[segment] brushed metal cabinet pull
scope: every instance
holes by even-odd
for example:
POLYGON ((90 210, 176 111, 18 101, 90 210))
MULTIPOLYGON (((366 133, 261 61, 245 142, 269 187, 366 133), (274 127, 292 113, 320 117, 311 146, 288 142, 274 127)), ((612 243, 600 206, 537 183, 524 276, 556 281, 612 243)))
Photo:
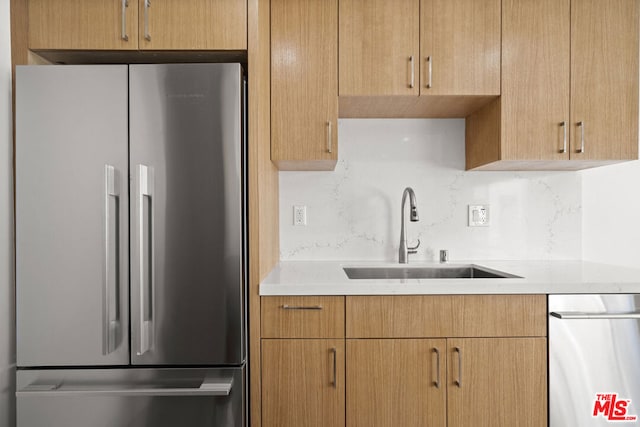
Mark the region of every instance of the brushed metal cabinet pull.
POLYGON ((147 41, 151 41, 151 38, 149 30, 149 9, 151 5, 149 0, 144 0, 144 37, 147 41))
POLYGON ((125 41, 129 40, 128 36, 126 32, 126 11, 128 7, 128 0, 122 0, 121 7, 121 39, 125 41))
POLYGON ((332 354, 333 362, 333 379, 331 383, 332 384, 333 388, 337 388, 337 350, 335 347, 330 350, 332 354))
POLYGON ((567 152, 567 128, 565 120, 560 123, 560 125, 563 129, 563 148, 559 151, 562 155, 563 154, 567 152))
POLYGON ((291 306, 286 304, 281 306, 282 309, 287 310, 322 310, 323 306, 322 305, 304 306, 291 306))
POLYGON ((426 84, 426 88, 432 88, 432 61, 432 57, 427 55, 426 60, 428 68, 428 79, 426 84))
POLYGON ((577 153, 581 153, 581 154, 585 152, 585 125, 583 121, 581 121, 576 124, 581 128, 581 145, 580 149, 577 150, 577 153))
POLYGON ((415 84, 415 72, 414 61, 414 57, 413 55, 409 57, 410 69, 410 79, 409 88, 414 88, 415 84))
POLYGON ((327 121, 327 129, 328 127, 327 134, 327 149, 328 153, 332 153, 332 123, 331 121, 327 121))
POLYGON ((432 353, 436 354, 436 372, 435 379, 433 382, 433 384, 436 388, 440 388, 440 352, 438 348, 433 348, 432 353))
POLYGON ((462 386, 462 355, 461 348, 459 347, 454 347, 454 351, 457 353, 458 357, 458 377, 454 382, 454 384, 458 386, 460 389, 462 386))

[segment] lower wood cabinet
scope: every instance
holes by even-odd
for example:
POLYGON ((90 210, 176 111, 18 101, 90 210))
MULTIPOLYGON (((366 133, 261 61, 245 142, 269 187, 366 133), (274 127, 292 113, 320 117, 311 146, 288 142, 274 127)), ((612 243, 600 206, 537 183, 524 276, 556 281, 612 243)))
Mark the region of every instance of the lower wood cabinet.
POLYGON ((348 427, 390 427, 394 426, 413 427, 446 427, 446 389, 445 376, 446 362, 445 358, 446 340, 412 339, 347 339, 347 385, 346 418, 348 427))
POLYGON ((262 302, 263 337, 262 341, 262 426, 267 427, 343 427, 545 427, 547 423, 547 374, 546 297, 542 295, 515 296, 305 297, 263 297, 262 302))
POLYGON ((345 425, 345 349, 344 339, 264 339, 262 343, 262 425, 268 427, 340 427, 345 425))
POLYGON ((346 404, 347 426, 352 427, 472 427, 544 427, 547 421, 546 400, 546 340, 542 338, 469 338, 465 339, 347 339, 346 379, 347 383, 346 404))
POLYGON ((447 340, 447 411, 448 427, 547 427, 547 351, 546 338, 457 338, 447 340))

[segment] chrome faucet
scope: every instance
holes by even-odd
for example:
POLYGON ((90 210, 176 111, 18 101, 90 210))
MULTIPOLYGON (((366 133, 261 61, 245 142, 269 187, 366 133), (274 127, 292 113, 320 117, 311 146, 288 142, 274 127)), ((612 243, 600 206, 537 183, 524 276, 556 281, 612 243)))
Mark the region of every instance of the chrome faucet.
POLYGON ((408 254, 415 254, 420 244, 420 239, 415 247, 408 247, 407 242, 405 224, 405 203, 408 194, 410 201, 410 221, 415 222, 419 221, 415 195, 413 189, 409 187, 406 187, 403 193, 401 207, 401 230, 399 252, 399 263, 408 263, 408 254))

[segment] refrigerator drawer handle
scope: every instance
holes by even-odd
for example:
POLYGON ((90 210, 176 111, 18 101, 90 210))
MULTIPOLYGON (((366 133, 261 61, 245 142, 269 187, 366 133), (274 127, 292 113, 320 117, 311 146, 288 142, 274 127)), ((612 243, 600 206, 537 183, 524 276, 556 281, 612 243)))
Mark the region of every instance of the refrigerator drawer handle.
POLYGON ((143 388, 124 388, 105 389, 97 387, 93 388, 89 386, 78 389, 70 387, 65 389, 64 385, 30 385, 16 392, 16 397, 84 397, 107 396, 122 396, 137 397, 160 396, 219 396, 221 397, 230 396, 233 384, 233 378, 225 379, 206 380, 197 388, 172 388, 174 387, 160 388, 151 387, 143 388))
POLYGON ((104 249, 103 272, 103 345, 102 354, 106 356, 116 350, 116 336, 119 328, 117 298, 119 291, 119 249, 120 245, 119 234, 119 183, 117 171, 114 166, 106 164, 104 168, 104 249), (112 200, 115 207, 115 215, 111 216, 112 200))
POLYGON ((549 314, 553 317, 564 320, 585 319, 597 320, 598 319, 614 319, 618 320, 629 319, 640 319, 640 312, 618 313, 599 313, 577 312, 552 312, 549 314))

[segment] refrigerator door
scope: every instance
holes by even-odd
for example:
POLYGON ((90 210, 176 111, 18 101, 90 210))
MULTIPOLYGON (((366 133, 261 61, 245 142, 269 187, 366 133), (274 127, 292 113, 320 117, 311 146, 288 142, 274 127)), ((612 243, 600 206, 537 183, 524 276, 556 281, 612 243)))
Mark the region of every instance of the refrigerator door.
POLYGON ((85 370, 35 370, 17 371, 17 427, 67 427, 74 426, 107 427, 172 427, 179 426, 202 427, 240 427, 245 425, 245 406, 242 389, 245 380, 244 368, 210 370, 200 369, 119 369, 85 370))
POLYGON ((239 64, 166 64, 166 65, 130 65, 130 164, 132 177, 131 188, 131 295, 132 365, 237 365, 243 362, 243 282, 243 157, 241 69, 239 64))
POLYGON ((611 295, 549 295, 549 410, 551 427, 582 426, 609 426, 619 423, 636 425, 640 416, 640 295, 625 294, 611 295))
POLYGON ((23 366, 119 365, 129 363, 128 308, 128 140, 127 117, 128 111, 127 66, 26 66, 16 68, 16 196, 17 364, 23 366))

